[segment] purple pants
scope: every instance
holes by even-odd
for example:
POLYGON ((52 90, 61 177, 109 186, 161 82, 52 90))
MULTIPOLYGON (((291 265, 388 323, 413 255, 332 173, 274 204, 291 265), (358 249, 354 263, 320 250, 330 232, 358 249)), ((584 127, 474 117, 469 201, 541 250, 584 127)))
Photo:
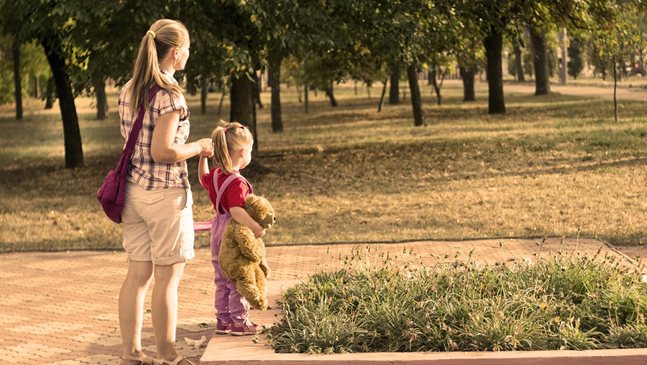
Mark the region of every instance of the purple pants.
POLYGON ((237 290, 235 284, 226 278, 222 271, 218 257, 220 246, 226 225, 231 218, 229 213, 217 215, 212 224, 211 235, 211 254, 215 275, 215 302, 216 316, 219 321, 225 323, 230 323, 234 322, 238 324, 245 322, 247 318, 250 307, 247 301, 240 294, 237 290))

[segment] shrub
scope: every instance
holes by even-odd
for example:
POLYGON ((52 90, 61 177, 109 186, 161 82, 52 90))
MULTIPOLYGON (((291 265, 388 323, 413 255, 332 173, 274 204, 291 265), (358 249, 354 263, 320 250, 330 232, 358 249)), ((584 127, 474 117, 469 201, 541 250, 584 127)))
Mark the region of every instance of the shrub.
POLYGON ((279 321, 266 331, 271 346, 278 352, 322 353, 428 351, 495 351, 647 347, 647 284, 641 282, 639 271, 621 265, 612 258, 563 257, 556 255, 534 263, 478 267, 474 262, 441 264, 428 268, 395 268, 388 264, 381 268, 349 268, 335 272, 315 274, 306 282, 287 291, 279 304, 283 312, 279 321))

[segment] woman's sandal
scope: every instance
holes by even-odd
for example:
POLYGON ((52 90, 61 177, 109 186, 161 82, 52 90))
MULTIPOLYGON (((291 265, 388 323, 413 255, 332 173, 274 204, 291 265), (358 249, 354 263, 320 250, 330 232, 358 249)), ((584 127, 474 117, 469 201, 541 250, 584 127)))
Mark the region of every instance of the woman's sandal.
POLYGON ((195 365, 190 361, 186 359, 181 356, 178 356, 177 358, 170 362, 169 362, 166 360, 162 360, 161 365, 195 365))
POLYGON ((120 365, 127 365, 122 362, 125 361, 129 361, 128 365, 159 365, 160 363, 155 359, 149 356, 142 354, 142 355, 138 357, 134 356, 123 356, 121 359, 120 365))

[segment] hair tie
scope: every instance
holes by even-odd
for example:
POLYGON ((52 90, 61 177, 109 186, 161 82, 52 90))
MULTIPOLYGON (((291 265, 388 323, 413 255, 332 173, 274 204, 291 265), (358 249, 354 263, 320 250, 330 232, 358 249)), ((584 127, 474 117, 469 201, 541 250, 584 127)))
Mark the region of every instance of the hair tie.
POLYGON ((224 129, 223 133, 227 133, 226 132, 229 128, 230 127, 225 127, 222 129, 224 129))
POLYGON ((151 36, 154 40, 156 37, 156 33, 154 31, 150 30, 148 30, 147 33, 147 35, 151 36))

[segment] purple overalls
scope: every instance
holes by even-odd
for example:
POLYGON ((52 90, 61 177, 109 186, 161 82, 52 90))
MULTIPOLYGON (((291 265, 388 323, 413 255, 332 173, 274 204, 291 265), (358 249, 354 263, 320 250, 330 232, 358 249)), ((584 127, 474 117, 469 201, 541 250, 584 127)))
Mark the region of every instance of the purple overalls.
POLYGON ((226 324, 235 323, 240 324, 245 322, 250 308, 249 304, 240 294, 236 289, 236 285, 226 278, 222 271, 219 261, 218 254, 226 226, 231 218, 231 213, 223 209, 224 213, 220 213, 220 200, 229 184, 238 178, 244 181, 249 186, 250 193, 254 193, 251 184, 241 175, 237 173, 233 173, 227 177, 219 190, 217 185, 218 174, 214 171, 213 178, 214 190, 217 189, 216 206, 216 216, 212 223, 211 234, 211 254, 215 275, 215 302, 216 316, 219 321, 226 324))

